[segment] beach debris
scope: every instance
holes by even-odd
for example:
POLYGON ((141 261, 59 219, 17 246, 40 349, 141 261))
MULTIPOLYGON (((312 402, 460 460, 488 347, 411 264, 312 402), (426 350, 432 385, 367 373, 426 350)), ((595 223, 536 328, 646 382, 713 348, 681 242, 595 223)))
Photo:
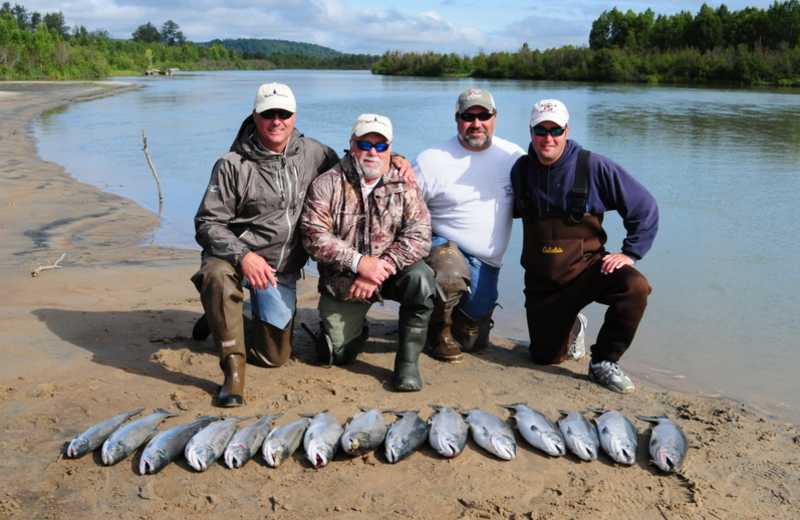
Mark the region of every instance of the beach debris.
POLYGON ((592 461, 597 459, 599 452, 599 445, 600 443, 596 427, 584 417, 581 412, 573 412, 558 410, 558 412, 566 417, 560 418, 557 422, 569 450, 581 459, 585 461, 592 461))
POLYGON ((57 260, 51 265, 39 266, 31 273, 32 277, 38 277, 40 272, 46 270, 59 269, 63 266, 58 265, 65 257, 67 253, 62 253, 61 257, 57 260))
POLYGON ((105 421, 91 427, 71 441, 66 452, 67 457, 74 458, 80 457, 94 450, 103 444, 114 431, 127 420, 145 410, 145 408, 126 413, 120 414, 105 421))
POLYGON ((360 412, 355 414, 353 418, 345 425, 340 441, 341 446, 346 453, 350 455, 363 455, 376 449, 382 444, 386 436, 387 431, 387 427, 382 414, 392 410, 373 409, 369 409, 365 407, 359 406, 360 412))
POLYGON ((532 446, 554 457, 559 457, 566 454, 566 443, 560 431, 552 421, 543 414, 529 407, 524 403, 516 403, 509 405, 497 405, 515 412, 511 417, 515 422, 516 428, 527 442, 532 446))
POLYGON ((159 432, 147 444, 140 458, 139 470, 141 475, 158 473, 161 469, 181 456, 188 441, 200 430, 220 418, 204 416, 188 424, 159 432))
POLYGON ((393 464, 403 460, 414 452, 424 443, 428 436, 428 426, 419 416, 417 411, 406 411, 404 412, 392 412, 401 418, 389 425, 385 439, 385 454, 388 461, 393 464))
POLYGON ((163 207, 163 195, 159 178, 155 168, 150 157, 147 144, 147 139, 145 134, 145 130, 143 127, 142 132, 143 149, 142 149, 146 157, 147 162, 152 172, 156 182, 157 186, 159 201, 159 207, 158 216, 161 216, 162 211, 163 207))
POLYGON ((306 452, 307 459, 311 462, 315 469, 323 467, 330 462, 338 449, 340 443, 340 439, 344 430, 340 424, 328 414, 326 410, 313 416, 308 426, 304 436, 304 448, 306 452))
POLYGON ((636 415, 638 419, 657 424, 651 427, 651 434, 649 444, 649 452, 652 458, 650 464, 654 465, 663 471, 673 473, 679 471, 685 459, 688 450, 689 442, 682 430, 676 423, 665 416, 644 416, 636 415))
POLYGON ((498 457, 504 460, 514 460, 516 451, 516 443, 513 432, 509 426, 497 416, 488 412, 477 409, 473 409, 461 412, 466 416, 466 421, 469 425, 473 438, 477 444, 498 457))
POLYGON ((602 415, 593 419, 598 432, 601 448, 616 462, 627 465, 635 465, 638 442, 638 430, 629 419, 620 412, 615 410, 599 409, 591 409, 589 410, 602 415))
POLYGON ((131 422, 119 428, 113 432, 103 444, 101 451, 102 462, 106 465, 112 465, 122 460, 132 453, 147 440, 148 437, 156 431, 156 427, 168 417, 174 417, 177 415, 160 408, 154 411, 154 413, 131 422))
POLYGON ((239 429, 233 436, 225 449, 224 458, 226 464, 230 469, 240 468, 256 454, 266 438, 275 419, 284 416, 280 414, 265 416, 260 418, 256 421, 239 429))
POLYGON ((312 419, 303 416, 301 419, 276 428, 270 431, 262 446, 262 455, 269 466, 274 467, 278 467, 287 459, 294 454, 302 441, 305 432, 312 419))
POLYGON ((454 408, 435 405, 428 405, 437 412, 430 416, 428 420, 429 429, 428 440, 430 445, 441 455, 448 458, 453 458, 457 456, 462 452, 467 441, 469 426, 459 412, 454 408))

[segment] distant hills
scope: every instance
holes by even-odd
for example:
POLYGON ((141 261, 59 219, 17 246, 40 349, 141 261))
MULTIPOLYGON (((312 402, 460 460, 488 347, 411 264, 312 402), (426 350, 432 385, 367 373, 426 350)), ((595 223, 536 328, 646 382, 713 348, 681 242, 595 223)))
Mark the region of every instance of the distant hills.
POLYGON ((258 53, 262 53, 267 56, 274 54, 297 54, 322 59, 333 58, 345 55, 343 53, 330 48, 314 44, 284 40, 266 39, 241 38, 237 39, 216 39, 202 43, 199 45, 210 46, 215 44, 222 45, 229 49, 234 49, 238 54, 250 53, 254 54, 258 53))

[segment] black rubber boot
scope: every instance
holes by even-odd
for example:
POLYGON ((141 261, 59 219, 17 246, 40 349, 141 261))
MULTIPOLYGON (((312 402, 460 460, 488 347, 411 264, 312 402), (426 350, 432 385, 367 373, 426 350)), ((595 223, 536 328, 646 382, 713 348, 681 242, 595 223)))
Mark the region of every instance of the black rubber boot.
POLYGON ((362 352, 369 335, 369 328, 365 321, 362 327, 362 334, 349 342, 339 347, 334 347, 333 343, 322 322, 320 322, 318 331, 314 335, 315 348, 317 352, 320 363, 327 367, 334 365, 338 366, 351 364, 356 361, 358 354, 362 352))
POLYGON ((419 356, 424 347, 427 329, 401 325, 398 330, 399 336, 399 343, 395 361, 394 376, 394 386, 397 391, 412 392, 420 391, 424 385, 419 371, 418 364, 419 356))

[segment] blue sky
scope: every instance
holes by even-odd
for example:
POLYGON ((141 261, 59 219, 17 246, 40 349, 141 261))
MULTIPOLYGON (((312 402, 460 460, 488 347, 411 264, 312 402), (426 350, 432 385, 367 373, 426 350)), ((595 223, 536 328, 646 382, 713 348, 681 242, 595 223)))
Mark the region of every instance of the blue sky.
MULTIPOLYGON (((630 9, 638 13, 650 8, 657 14, 674 14, 683 10, 696 14, 704 2, 681 0, 628 1, 614 2, 590 0, 539 1, 535 0, 403 0, 228 0, 224 2, 204 0, 51 0, 10 1, 42 13, 62 11, 69 26, 82 25, 89 29, 106 29, 114 38, 127 39, 137 27, 149 21, 159 28, 167 19, 176 22, 189 41, 202 42, 217 38, 272 38, 314 43, 351 53, 383 54, 387 50, 450 52, 473 55, 480 51, 515 51, 526 41, 531 48, 545 49, 570 44, 578 46, 587 44, 592 22, 604 11, 617 7, 624 12, 630 9)), ((774 0, 734 0, 725 3, 731 11, 749 7, 767 8, 774 0)), ((708 2, 714 9, 723 2, 708 2)))

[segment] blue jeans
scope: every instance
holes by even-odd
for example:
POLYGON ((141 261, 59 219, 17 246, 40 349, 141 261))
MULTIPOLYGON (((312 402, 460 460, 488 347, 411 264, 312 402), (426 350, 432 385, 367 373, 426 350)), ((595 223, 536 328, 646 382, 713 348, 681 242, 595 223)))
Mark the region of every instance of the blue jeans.
MULTIPOLYGON (((471 280, 470 291, 464 293, 456 306, 473 319, 477 319, 493 310, 499 296, 498 287, 500 269, 487 264, 477 258, 462 251, 469 266, 471 280)), ((439 246, 449 241, 446 237, 433 236, 431 247, 439 246)))

